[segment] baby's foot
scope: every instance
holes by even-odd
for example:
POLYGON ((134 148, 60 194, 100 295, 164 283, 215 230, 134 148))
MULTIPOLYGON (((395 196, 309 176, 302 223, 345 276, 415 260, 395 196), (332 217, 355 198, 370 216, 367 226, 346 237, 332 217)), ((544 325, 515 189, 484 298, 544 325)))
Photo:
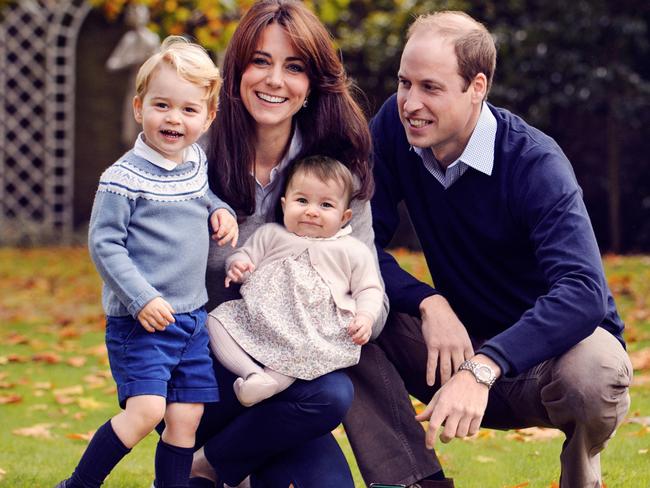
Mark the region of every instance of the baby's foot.
POLYGON ((245 379, 239 377, 234 383, 233 388, 236 395, 241 404, 247 407, 251 406, 274 395, 277 391, 279 384, 270 376, 262 371, 258 373, 253 373, 245 379))

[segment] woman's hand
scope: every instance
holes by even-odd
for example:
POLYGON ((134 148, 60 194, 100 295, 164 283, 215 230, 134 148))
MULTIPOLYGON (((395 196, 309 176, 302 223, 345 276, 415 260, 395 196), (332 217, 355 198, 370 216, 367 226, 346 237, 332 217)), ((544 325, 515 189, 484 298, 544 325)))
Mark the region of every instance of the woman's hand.
POLYGON ((255 266, 251 262, 239 261, 234 261, 230 266, 228 270, 227 275, 225 279, 225 287, 228 288, 231 282, 234 283, 242 283, 246 277, 246 273, 251 273, 255 270, 255 266))
POLYGON ((230 212, 225 209, 217 209, 210 217, 210 223, 213 229, 212 239, 216 241, 220 247, 230 242, 232 247, 236 247, 238 239, 239 231, 237 222, 230 212))

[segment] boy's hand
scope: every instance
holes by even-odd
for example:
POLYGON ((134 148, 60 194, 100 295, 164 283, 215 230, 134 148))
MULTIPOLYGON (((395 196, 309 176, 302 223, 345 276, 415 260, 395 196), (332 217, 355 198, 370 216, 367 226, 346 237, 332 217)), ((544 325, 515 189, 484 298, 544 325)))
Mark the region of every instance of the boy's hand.
POLYGON ((237 222, 230 212, 225 209, 217 209, 210 217, 210 223, 213 230, 212 239, 217 241, 218 245, 222 246, 230 242, 232 247, 237 246, 239 231, 237 222))
POLYGON ((246 273, 251 273, 255 270, 255 266, 251 262, 238 261, 234 261, 230 266, 227 273, 227 277, 225 279, 225 287, 228 288, 231 282, 236 283, 243 283, 246 273))
POLYGON ((172 314, 175 313, 171 305, 161 297, 156 297, 147 303, 139 313, 137 316, 139 322, 146 331, 152 333, 156 331, 164 331, 168 325, 175 322, 175 320, 172 314))
POLYGON ((348 327, 348 332, 354 343, 358 345, 364 345, 369 341, 372 331, 372 320, 366 313, 360 313, 355 315, 352 321, 348 327))

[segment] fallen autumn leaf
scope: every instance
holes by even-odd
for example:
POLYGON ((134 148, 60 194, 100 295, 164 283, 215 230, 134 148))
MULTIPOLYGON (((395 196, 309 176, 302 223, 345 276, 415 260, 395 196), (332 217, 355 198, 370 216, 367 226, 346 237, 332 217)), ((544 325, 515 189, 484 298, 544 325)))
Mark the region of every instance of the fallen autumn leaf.
POLYGON ((52 424, 37 424, 33 426, 17 429, 15 429, 11 432, 15 435, 29 437, 33 437, 43 439, 49 439, 53 438, 52 434, 50 430, 52 424))

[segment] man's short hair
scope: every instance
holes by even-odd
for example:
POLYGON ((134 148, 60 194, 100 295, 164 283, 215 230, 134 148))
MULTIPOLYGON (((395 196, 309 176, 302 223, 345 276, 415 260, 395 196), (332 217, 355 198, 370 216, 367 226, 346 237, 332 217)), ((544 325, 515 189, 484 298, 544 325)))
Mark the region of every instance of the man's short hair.
POLYGON ((416 31, 427 29, 453 42, 459 68, 459 74, 465 81, 465 91, 478 73, 483 73, 487 79, 486 97, 491 87, 496 66, 496 46, 493 38, 485 26, 464 12, 456 11, 441 11, 435 13, 419 16, 409 28, 407 38, 411 37, 416 31))
POLYGON ((136 78, 136 94, 142 99, 146 94, 151 77, 163 62, 175 67, 179 76, 187 81, 207 89, 207 103, 209 111, 217 111, 218 95, 221 84, 221 79, 218 68, 214 64, 205 49, 181 36, 168 36, 163 42, 159 51, 148 58, 139 69, 136 78))

